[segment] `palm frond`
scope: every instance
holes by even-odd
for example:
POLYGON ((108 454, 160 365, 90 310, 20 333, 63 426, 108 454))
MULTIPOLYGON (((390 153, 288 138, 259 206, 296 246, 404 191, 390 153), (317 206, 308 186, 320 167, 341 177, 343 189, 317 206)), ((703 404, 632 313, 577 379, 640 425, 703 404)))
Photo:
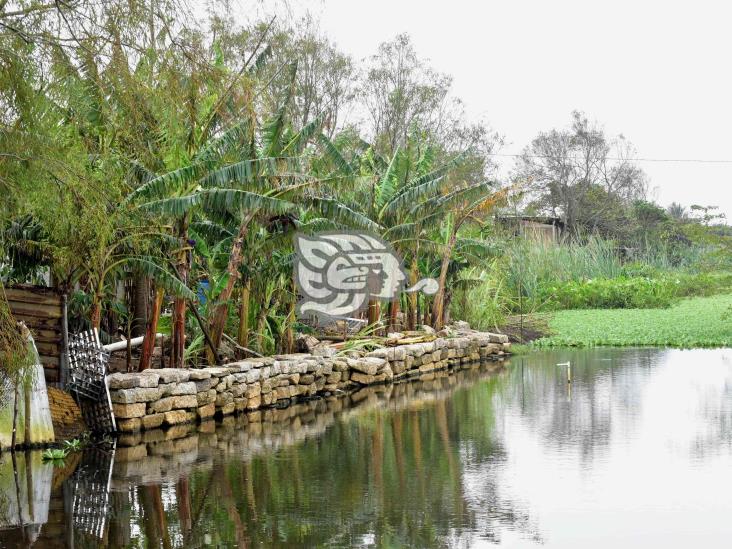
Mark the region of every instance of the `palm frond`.
POLYGON ((123 204, 128 204, 140 200, 148 200, 168 195, 190 184, 200 177, 205 171, 204 166, 199 164, 192 164, 158 176, 137 188, 124 199, 123 204))
POLYGON ((414 207, 411 213, 416 214, 421 212, 430 213, 437 210, 441 210, 446 212, 459 209, 461 215, 468 215, 479 204, 489 199, 495 193, 492 182, 482 182, 459 188, 445 195, 442 195, 426 201, 414 207))
POLYGON ((212 241, 219 241, 224 239, 234 237, 234 232, 222 225, 209 220, 204 220, 202 221, 195 221, 191 223, 191 230, 212 241))
POLYGON ((387 168, 380 179, 376 189, 376 207, 377 211, 382 211, 383 207, 393 196, 396 191, 397 186, 395 182, 398 162, 400 155, 400 149, 398 146, 387 168))
POLYGON ((439 167, 427 173, 412 179, 407 186, 409 187, 413 187, 421 185, 426 182, 436 178, 443 177, 462 163, 467 158, 467 153, 464 152, 457 155, 453 158, 439 167))
POLYGON ((343 156, 341 152, 332 140, 322 133, 317 136, 318 143, 322 146, 325 156, 336 168, 340 172, 349 176, 353 174, 353 168, 343 156))
POLYGON ((312 207, 322 215, 336 222, 348 226, 368 230, 374 232, 378 232, 381 227, 376 223, 363 214, 359 213, 346 205, 332 198, 314 197, 307 200, 312 207))
POLYGON ((320 116, 303 127, 287 144, 282 151, 281 155, 300 153, 305 147, 316 135, 320 134, 325 120, 325 116, 320 116))
POLYGON ((201 195, 202 207, 206 210, 212 211, 245 212, 260 211, 264 213, 275 215, 283 214, 294 208, 294 204, 290 202, 277 198, 238 189, 205 189, 196 194, 201 195))
POLYGON ((207 189, 201 189, 185 196, 168 198, 149 202, 141 205, 141 209, 165 215, 178 217, 199 205, 205 210, 214 214, 229 213, 234 214, 246 211, 261 210, 265 213, 276 214, 281 214, 290 210, 294 206, 290 202, 256 193, 237 189, 223 188, 225 189, 211 188, 207 189))
POLYGON ((249 74, 255 75, 261 72, 266 65, 267 61, 271 58, 273 51, 271 45, 267 45, 263 51, 257 55, 253 65, 249 69, 249 74))
POLYGON ((194 157, 192 163, 202 163, 207 164, 222 158, 230 151, 237 147, 247 146, 252 138, 252 126, 251 122, 248 118, 244 118, 224 131, 222 134, 212 138, 206 144, 194 157))
POLYGON ((383 232, 382 236, 386 239, 393 242, 396 241, 403 241, 417 238, 420 225, 413 222, 409 222, 392 226, 388 228, 383 232))
POLYGON ((158 258, 143 256, 132 257, 126 258, 125 263, 134 268, 138 269, 144 274, 156 280, 158 284, 176 296, 191 299, 195 297, 194 292, 189 289, 179 278, 160 266, 158 258))
POLYGON ((232 183, 251 183, 263 178, 260 182, 263 186, 267 184, 266 177, 276 177, 280 176, 291 177, 299 177, 301 172, 305 171, 304 161, 296 157, 280 157, 270 158, 263 158, 249 159, 225 166, 208 172, 200 181, 201 186, 206 188, 215 187, 222 187, 232 183))
POLYGON ((416 204, 433 197, 439 192, 444 179, 444 175, 435 175, 434 179, 426 179, 419 185, 406 188, 400 192, 393 196, 391 200, 385 203, 380 213, 380 217, 386 215, 394 215, 401 211, 408 211, 416 204))
POLYGON ((136 160, 131 160, 128 174, 128 178, 136 184, 135 186, 143 185, 148 183, 157 177, 157 174, 148 169, 141 163, 136 160))
POLYGON ((297 69, 297 63, 293 63, 289 65, 289 79, 279 107, 274 115, 264 126, 262 132, 262 140, 264 152, 264 156, 273 157, 280 156, 282 149, 281 139, 284 132, 285 126, 286 113, 292 98, 294 90, 294 86, 297 69))

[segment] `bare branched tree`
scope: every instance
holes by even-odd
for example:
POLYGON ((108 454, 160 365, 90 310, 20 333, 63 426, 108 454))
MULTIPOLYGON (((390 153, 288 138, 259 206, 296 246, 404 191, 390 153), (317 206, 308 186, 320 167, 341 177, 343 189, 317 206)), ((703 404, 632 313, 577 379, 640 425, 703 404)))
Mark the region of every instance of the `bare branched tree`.
POLYGON ((626 204, 634 200, 644 198, 647 192, 647 184, 644 172, 633 160, 635 149, 622 135, 611 139, 598 124, 590 122, 583 113, 575 111, 572 115, 572 125, 567 129, 559 130, 555 129, 540 133, 524 151, 516 164, 514 175, 517 179, 529 181, 533 208, 541 212, 563 218, 570 231, 582 228, 592 229, 607 214, 607 210, 620 203, 626 204))

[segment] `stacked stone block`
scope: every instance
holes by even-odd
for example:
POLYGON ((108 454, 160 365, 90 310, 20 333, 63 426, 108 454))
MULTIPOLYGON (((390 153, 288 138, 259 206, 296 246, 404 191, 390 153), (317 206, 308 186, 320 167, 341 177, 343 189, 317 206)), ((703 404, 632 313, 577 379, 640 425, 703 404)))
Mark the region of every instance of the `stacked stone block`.
POLYGON ((392 382, 410 376, 423 376, 436 371, 488 360, 500 359, 511 349, 506 335, 475 332, 470 334, 451 338, 436 338, 430 341, 380 348, 365 354, 352 352, 344 356, 319 356, 308 354, 279 355, 230 363, 224 366, 195 369, 156 369, 138 373, 112 374, 108 378, 113 409, 119 430, 123 432, 143 431, 206 420, 216 415, 227 416, 238 412, 251 411, 274 406, 285 407, 299 399, 332 394, 362 386, 392 382))

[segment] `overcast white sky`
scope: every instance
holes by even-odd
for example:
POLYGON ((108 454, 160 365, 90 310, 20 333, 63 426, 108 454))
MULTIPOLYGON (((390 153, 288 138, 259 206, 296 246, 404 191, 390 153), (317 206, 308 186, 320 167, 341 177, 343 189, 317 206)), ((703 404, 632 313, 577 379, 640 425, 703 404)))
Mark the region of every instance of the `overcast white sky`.
POLYGON ((418 54, 429 59, 435 69, 453 75, 455 94, 464 100, 469 115, 485 119, 506 138, 505 153, 517 153, 540 131, 567 125, 574 108, 601 122, 610 134, 623 133, 636 147, 641 158, 730 160, 729 164, 642 162, 659 203, 718 205, 732 220, 732 33, 729 29, 732 7, 729 2, 693 1, 563 1, 371 0, 290 0, 292 11, 307 9, 321 21, 321 28, 344 50, 360 61, 375 52, 378 44, 406 31, 411 36, 418 54))

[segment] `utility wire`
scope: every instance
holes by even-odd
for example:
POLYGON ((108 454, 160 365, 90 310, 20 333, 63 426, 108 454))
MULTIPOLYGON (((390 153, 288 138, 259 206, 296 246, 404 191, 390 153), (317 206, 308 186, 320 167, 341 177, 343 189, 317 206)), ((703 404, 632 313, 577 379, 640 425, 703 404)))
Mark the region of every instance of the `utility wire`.
MULTIPOLYGON (((670 159, 648 158, 632 158, 606 157, 607 160, 634 162, 676 163, 690 163, 713 164, 732 164, 732 159, 670 159)), ((544 159, 549 158, 556 158, 552 155, 531 155, 503 153, 487 153, 487 156, 500 157, 509 157, 518 158, 522 157, 527 158, 540 158, 544 159)))

